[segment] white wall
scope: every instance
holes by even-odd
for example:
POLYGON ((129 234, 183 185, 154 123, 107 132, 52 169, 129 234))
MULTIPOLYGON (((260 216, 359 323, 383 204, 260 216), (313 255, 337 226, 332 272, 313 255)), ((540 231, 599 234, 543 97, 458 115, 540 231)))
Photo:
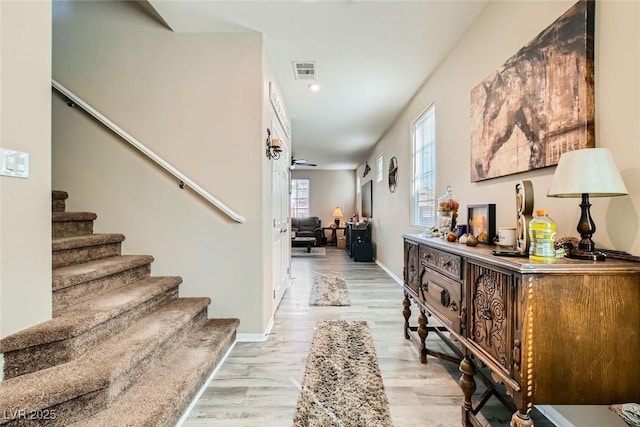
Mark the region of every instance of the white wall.
MULTIPOLYGON (((469 169, 470 90, 575 3, 571 1, 542 2, 528 1, 491 1, 485 8, 471 27, 441 65, 428 79, 369 157, 368 162, 373 165, 378 154, 383 153, 386 161, 392 156, 397 156, 399 168, 397 193, 386 190, 386 180, 374 186, 374 224, 377 259, 400 277, 402 273, 402 233, 419 232, 410 227, 410 123, 435 101, 436 109, 437 159, 437 195, 444 194, 447 185, 451 185, 463 209, 461 220, 466 221, 466 204, 495 203, 497 207, 497 226, 515 224, 514 185, 521 179, 531 180, 534 188, 536 208, 547 208, 557 224, 559 234, 578 235, 575 230, 579 217, 578 199, 558 199, 546 197, 555 167, 488 180, 480 183, 471 183, 469 169)), ((622 197, 593 199, 591 213, 598 228, 594 238, 597 246, 640 254, 640 168, 637 161, 640 156, 640 76, 640 51, 639 2, 604 1, 596 3, 596 146, 610 148, 631 195, 622 197)))
POLYGON ((338 206, 342 209, 344 216, 341 221, 347 221, 356 212, 356 179, 354 171, 344 170, 308 170, 294 169, 292 172, 292 178, 299 179, 310 179, 310 216, 317 216, 321 219, 323 227, 328 227, 334 223, 334 219, 331 215, 334 209, 338 206))
POLYGON ((47 1, 30 2, 0 1, 0 147, 30 153, 30 179, 19 179, 0 176, 0 338, 51 318, 51 178, 50 157, 51 105, 51 4, 47 1))
POLYGON ((69 109, 57 95, 53 104, 53 180, 55 188, 70 192, 69 210, 90 210, 99 214, 94 231, 124 233, 127 237, 122 251, 154 255, 152 275, 182 275, 181 296, 211 296, 210 317, 240 317, 240 333, 262 333, 266 327, 263 314, 264 264, 264 210, 262 192, 264 178, 262 72, 262 39, 260 34, 175 34, 148 16, 132 2, 75 2, 54 2, 53 37, 53 77, 246 219, 244 224, 235 223, 188 190, 179 190, 177 182, 76 109, 69 109))

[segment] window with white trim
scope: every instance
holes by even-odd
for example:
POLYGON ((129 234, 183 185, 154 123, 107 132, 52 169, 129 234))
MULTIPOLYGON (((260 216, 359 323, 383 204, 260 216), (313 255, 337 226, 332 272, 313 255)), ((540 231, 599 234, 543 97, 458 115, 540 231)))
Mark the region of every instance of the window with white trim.
POLYGON ((411 124, 412 140, 412 225, 427 228, 435 226, 436 213, 435 177, 436 173, 435 154, 435 106, 433 104, 411 124))
POLYGON ((292 218, 309 217, 309 179, 291 179, 291 216, 292 218))
POLYGON ((381 182, 383 179, 384 173, 383 154, 380 154, 377 158, 377 182, 381 182))

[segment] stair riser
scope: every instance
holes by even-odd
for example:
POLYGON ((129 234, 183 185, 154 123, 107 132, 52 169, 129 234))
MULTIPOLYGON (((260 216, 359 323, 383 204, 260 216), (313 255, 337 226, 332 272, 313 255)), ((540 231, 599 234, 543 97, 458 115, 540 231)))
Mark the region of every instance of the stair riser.
POLYGON ((175 426, 187 409, 198 392, 206 382, 211 373, 220 362, 226 351, 233 343, 236 339, 236 332, 222 340, 220 344, 220 351, 216 352, 214 357, 208 358, 207 363, 200 367, 199 380, 193 383, 190 389, 185 390, 178 401, 171 407, 165 405, 165 413, 163 418, 167 422, 161 425, 164 427, 170 427, 175 426))
POLYGON ((184 339, 191 330, 196 329, 203 326, 207 320, 207 309, 205 308, 188 322, 187 322, 169 338, 159 345, 154 348, 148 355, 125 373, 114 379, 109 386, 108 394, 114 399, 118 396, 136 381, 156 363, 164 355, 174 350, 184 339))
POLYGON ((104 277, 82 283, 69 287, 57 290, 53 294, 53 312, 54 318, 62 310, 80 302, 84 299, 107 289, 114 289, 121 287, 150 276, 151 267, 149 263, 142 266, 104 277))
POLYGON ((66 208, 66 200, 68 197, 68 192, 54 190, 52 193, 52 212, 65 212, 66 208))
POLYGON ((65 200, 61 199, 52 199, 52 212, 65 212, 66 206, 65 200))
POLYGON ((156 364, 151 372, 153 376, 147 375, 133 385, 104 412, 71 425, 70 427, 91 427, 113 425, 115 420, 121 420, 122 415, 131 407, 130 401, 138 401, 140 406, 145 405, 145 410, 132 415, 127 421, 127 425, 136 426, 161 427, 174 427, 214 369, 220 362, 235 340, 238 323, 208 319, 204 326, 188 336, 176 351, 165 356, 156 364), (158 405, 147 405, 147 402, 158 402, 158 405))
POLYGON ((79 356, 97 344, 122 331, 138 320, 170 301, 178 297, 178 284, 175 287, 135 307, 130 310, 99 325, 79 336, 67 340, 59 341, 5 353, 4 372, 4 378, 6 379, 21 375, 67 362, 79 356))
POLYGON ((56 221, 52 222, 52 238, 56 238, 69 237, 83 235, 88 235, 93 233, 93 220, 77 220, 75 221, 56 221))
POLYGON ((114 243, 70 249, 54 251, 52 255, 52 268, 58 268, 81 263, 108 257, 121 255, 121 244, 120 242, 114 243))

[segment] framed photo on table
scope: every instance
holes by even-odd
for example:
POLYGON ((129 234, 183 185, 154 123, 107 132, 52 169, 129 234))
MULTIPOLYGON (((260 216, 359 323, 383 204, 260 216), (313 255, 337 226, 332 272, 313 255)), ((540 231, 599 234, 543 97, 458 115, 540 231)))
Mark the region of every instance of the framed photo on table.
POLYGON ((494 204, 480 204, 476 205, 468 205, 467 208, 468 212, 467 219, 469 233, 477 237, 480 243, 485 244, 493 244, 496 233, 495 219, 496 205, 494 204))

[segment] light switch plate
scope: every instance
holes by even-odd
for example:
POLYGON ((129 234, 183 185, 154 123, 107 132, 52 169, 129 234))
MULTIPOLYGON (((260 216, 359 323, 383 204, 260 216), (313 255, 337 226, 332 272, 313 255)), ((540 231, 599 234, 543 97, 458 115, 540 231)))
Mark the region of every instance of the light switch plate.
POLYGON ((28 153, 5 149, 0 148, 0 175, 19 178, 29 178, 29 155, 28 153))

